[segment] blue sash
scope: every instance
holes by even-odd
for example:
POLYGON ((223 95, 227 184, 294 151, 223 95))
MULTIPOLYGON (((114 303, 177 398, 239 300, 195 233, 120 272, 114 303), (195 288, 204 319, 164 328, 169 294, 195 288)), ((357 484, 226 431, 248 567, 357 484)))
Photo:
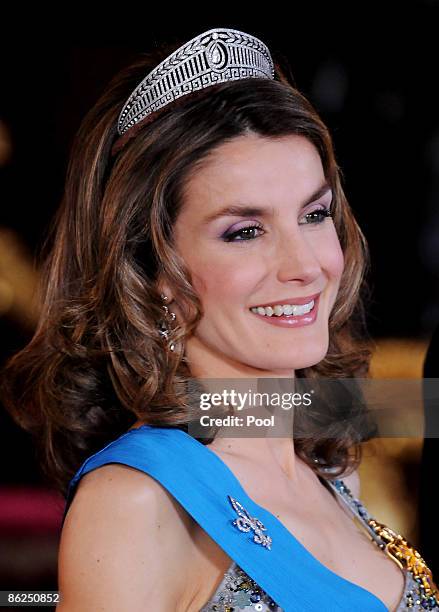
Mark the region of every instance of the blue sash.
POLYGON ((328 568, 312 555, 274 515, 254 502, 246 493, 229 467, 210 449, 184 431, 173 428, 161 428, 144 425, 139 428, 130 430, 87 459, 69 483, 63 522, 80 478, 87 473, 105 464, 114 463, 124 464, 144 472, 161 483, 234 562, 239 566, 286 612, 351 612, 356 609, 365 612, 387 612, 387 608, 379 598, 362 587, 343 578, 328 568), (271 547, 257 542, 257 524, 255 518, 262 522, 265 530, 258 534, 272 538, 271 547), (245 515, 244 526, 253 525, 247 532, 239 529, 233 521, 245 515), (238 502, 238 507, 231 502, 229 496, 238 502), (245 510, 241 514, 237 512, 237 507, 245 510))

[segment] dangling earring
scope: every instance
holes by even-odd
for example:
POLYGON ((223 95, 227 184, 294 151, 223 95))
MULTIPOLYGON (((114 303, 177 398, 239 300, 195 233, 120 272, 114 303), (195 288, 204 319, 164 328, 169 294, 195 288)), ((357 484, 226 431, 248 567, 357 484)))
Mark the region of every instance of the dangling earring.
MULTIPOLYGON (((176 319, 175 313, 169 311, 169 307, 165 303, 162 307, 165 313, 165 318, 160 321, 158 328, 159 333, 164 340, 168 341, 169 335, 172 331, 168 325, 168 320, 173 321, 176 319)), ((174 351, 175 345, 172 341, 168 342, 168 346, 170 351, 174 351)), ((167 302, 169 298, 165 295, 161 294, 162 301, 167 302)))

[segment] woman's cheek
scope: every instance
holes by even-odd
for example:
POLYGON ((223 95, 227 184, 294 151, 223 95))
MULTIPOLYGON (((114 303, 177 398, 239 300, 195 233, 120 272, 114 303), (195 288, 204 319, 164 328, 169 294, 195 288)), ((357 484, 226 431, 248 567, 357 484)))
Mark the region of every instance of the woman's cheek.
POLYGON ((334 229, 324 243, 323 254, 322 253, 323 261, 322 266, 326 271, 328 276, 335 278, 341 278, 344 268, 344 256, 342 248, 337 235, 334 229))

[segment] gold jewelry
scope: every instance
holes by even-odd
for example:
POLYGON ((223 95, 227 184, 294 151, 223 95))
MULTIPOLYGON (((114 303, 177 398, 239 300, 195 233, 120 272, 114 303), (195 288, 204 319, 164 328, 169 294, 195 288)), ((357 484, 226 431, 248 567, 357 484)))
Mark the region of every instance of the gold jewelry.
POLYGON ((423 587, 427 597, 435 597, 439 600, 439 592, 433 580, 432 573, 425 561, 420 554, 402 535, 398 534, 390 528, 370 517, 368 523, 375 533, 381 537, 385 544, 384 550, 399 566, 402 570, 409 570, 423 587))
POLYGON ((407 596, 408 607, 413 607, 415 602, 424 609, 429 610, 439 608, 439 591, 433 580, 432 572, 420 554, 402 535, 398 534, 386 525, 375 520, 369 513, 360 500, 355 497, 341 479, 327 481, 337 492, 341 494, 342 498, 363 522, 376 545, 399 566, 401 570, 409 572, 414 583, 407 596))

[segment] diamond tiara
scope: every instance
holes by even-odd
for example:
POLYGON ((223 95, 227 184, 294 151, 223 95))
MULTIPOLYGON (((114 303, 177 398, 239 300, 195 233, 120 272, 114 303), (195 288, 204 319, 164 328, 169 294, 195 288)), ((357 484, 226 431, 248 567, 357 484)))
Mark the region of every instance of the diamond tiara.
POLYGON ((148 115, 168 104, 180 97, 222 82, 251 78, 263 78, 274 79, 274 64, 268 47, 259 39, 249 34, 237 30, 225 28, 215 28, 198 35, 181 46, 165 59, 147 75, 131 94, 125 104, 118 118, 118 132, 121 136, 148 115))

